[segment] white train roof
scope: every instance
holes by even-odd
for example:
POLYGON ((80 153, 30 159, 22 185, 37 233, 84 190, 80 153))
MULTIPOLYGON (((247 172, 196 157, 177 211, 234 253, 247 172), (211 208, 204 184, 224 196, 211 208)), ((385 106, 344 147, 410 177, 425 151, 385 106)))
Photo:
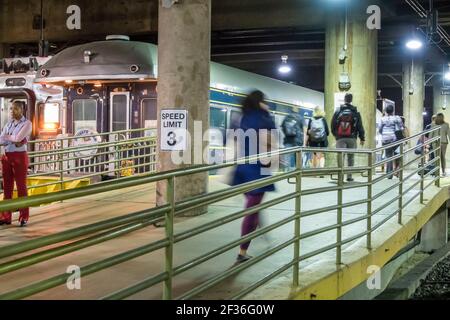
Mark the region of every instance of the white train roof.
MULTIPOLYGON (((36 82, 60 82, 66 80, 103 80, 149 78, 157 78, 158 74, 157 61, 157 46, 149 43, 121 40, 109 40, 89 43, 69 48, 62 51, 40 68, 36 77, 36 82), (138 66, 137 70, 130 71, 131 66, 138 66)), ((248 72, 220 64, 211 62, 210 86, 217 89, 244 94, 254 89, 258 89, 264 92, 270 99, 310 108, 317 106, 324 107, 324 93, 248 72)))

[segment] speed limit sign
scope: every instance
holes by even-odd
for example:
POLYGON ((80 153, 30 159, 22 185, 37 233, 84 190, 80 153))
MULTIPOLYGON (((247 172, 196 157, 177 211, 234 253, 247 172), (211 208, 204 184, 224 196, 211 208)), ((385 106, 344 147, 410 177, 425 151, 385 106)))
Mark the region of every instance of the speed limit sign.
POLYGON ((187 110, 165 109, 167 110, 161 110, 160 118, 161 128, 160 132, 161 136, 160 138, 162 151, 185 151, 187 147, 187 110))

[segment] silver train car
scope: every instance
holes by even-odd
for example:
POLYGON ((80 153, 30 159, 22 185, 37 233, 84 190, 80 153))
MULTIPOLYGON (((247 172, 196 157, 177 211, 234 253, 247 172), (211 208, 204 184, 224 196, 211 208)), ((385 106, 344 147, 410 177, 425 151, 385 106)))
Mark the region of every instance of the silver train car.
MULTIPOLYGON (((47 144, 35 145, 40 149, 50 150, 54 148, 54 138, 79 136, 131 130, 144 128, 148 130, 133 133, 130 138, 140 134, 156 135, 157 121, 157 81, 158 77, 157 54, 157 46, 147 43, 131 41, 125 36, 109 36, 106 40, 93 42, 68 48, 45 61, 28 60, 29 69, 26 73, 27 83, 19 82, 13 87, 1 86, 2 81, 9 84, 12 78, 18 78, 20 73, 3 72, 0 76, 0 94, 3 109, 7 111, 7 104, 14 99, 28 100, 29 110, 26 115, 33 121, 33 138, 42 141, 49 140, 47 144)), ((211 153, 223 147, 223 141, 218 141, 215 137, 225 136, 224 131, 240 118, 240 101, 253 87, 261 90, 269 97, 268 104, 277 124, 280 125, 285 116, 294 108, 305 118, 310 117, 315 106, 324 107, 324 97, 323 93, 215 63, 211 63, 210 101, 211 153), (222 135, 213 134, 215 130, 222 131, 222 135)), ((90 157, 89 161, 104 163, 108 159, 97 159, 90 157)), ((103 171, 92 165, 90 170, 103 171)), ((2 122, 6 117, 6 113, 2 113, 2 122)))

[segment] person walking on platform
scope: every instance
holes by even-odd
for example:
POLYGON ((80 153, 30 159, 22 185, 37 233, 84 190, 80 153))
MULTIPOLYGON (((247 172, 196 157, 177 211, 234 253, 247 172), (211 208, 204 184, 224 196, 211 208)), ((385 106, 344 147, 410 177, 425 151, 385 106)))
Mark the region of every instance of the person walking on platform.
MULTIPOLYGON (((327 148, 328 144, 329 128, 325 119, 325 113, 321 108, 317 106, 314 110, 313 116, 308 123, 307 132, 305 141, 305 145, 306 145, 312 148, 327 148)), ((312 168, 324 168, 324 157, 323 153, 318 152, 314 152, 312 162, 312 168)))
MULTIPOLYGON (((353 95, 349 93, 347 93, 344 98, 345 104, 340 106, 340 109, 335 112, 332 118, 331 126, 332 128, 332 133, 336 139, 336 147, 340 149, 342 148, 353 149, 357 149, 357 138, 359 137, 361 146, 363 146, 365 142, 365 133, 361 116, 356 107, 352 105, 353 95)), ((354 154, 348 153, 348 166, 351 167, 354 165, 354 154)), ((347 182, 354 181, 350 172, 347 176, 347 182)), ((338 165, 344 165, 343 163, 338 165)))
MULTIPOLYGON (((0 136, 0 144, 5 147, 5 154, 1 157, 3 179, 4 195, 4 200, 12 199, 14 186, 14 181, 16 184, 19 197, 27 197, 27 184, 26 184, 28 165, 29 163, 27 151, 27 143, 32 131, 32 123, 24 117, 24 113, 26 105, 21 101, 15 101, 10 108, 12 120, 7 123, 0 136)), ((29 208, 20 208, 19 224, 24 227, 28 222, 29 216, 29 208)), ((12 212, 3 212, 0 217, 0 225, 11 225, 12 216, 12 212)))
MULTIPOLYGON (((440 150, 440 154, 441 160, 440 158, 442 173, 443 176, 446 176, 446 155, 447 147, 449 142, 450 134, 450 129, 449 124, 445 121, 443 113, 438 113, 436 116, 435 123, 430 127, 433 128, 440 126, 441 127, 440 131, 441 139, 440 150)), ((435 134, 433 131, 432 138, 436 136, 437 136, 437 131, 435 134)), ((432 148, 436 151, 437 147, 438 146, 436 146, 432 148)), ((434 146, 437 143, 433 143, 434 146)))
MULTIPOLYGON (((300 147, 304 145, 304 120, 299 116, 297 107, 293 107, 289 114, 286 116, 281 125, 281 128, 284 135, 284 148, 300 147)), ((287 154, 288 170, 295 168, 295 153, 287 154)))
MULTIPOLYGON (((257 141, 250 141, 246 138, 244 145, 238 146, 240 154, 246 157, 265 152, 265 150, 259 150, 260 147, 265 145, 269 151, 276 149, 277 136, 274 134, 275 124, 273 117, 270 115, 268 106, 264 102, 264 94, 260 91, 254 91, 247 96, 242 103, 243 109, 243 115, 241 119, 240 126, 241 134, 247 137, 254 136, 257 141)), ((264 164, 259 160, 243 164, 239 164, 236 168, 231 185, 238 185, 270 176, 269 165, 264 164)), ((246 203, 244 208, 248 208, 259 205, 262 201, 265 193, 266 192, 275 190, 274 184, 270 184, 245 193, 246 203)), ((242 222, 241 235, 243 237, 252 232, 260 225, 260 221, 259 212, 254 213, 246 216, 242 222)), ((246 254, 250 244, 250 240, 240 245, 240 251, 237 257, 237 263, 242 263, 252 258, 246 254)))
MULTIPOLYGON (((403 134, 404 130, 403 123, 400 117, 394 115, 394 106, 389 104, 386 108, 386 114, 381 120, 379 127, 379 132, 382 136, 382 145, 385 146, 389 145, 395 142, 398 138, 402 138, 404 134, 403 134), (402 135, 400 136, 401 131, 402 135)), ((385 153, 386 159, 393 158, 395 151, 398 146, 394 146, 392 147, 387 147, 385 153)), ((389 175, 394 169, 394 165, 393 161, 388 161, 386 171, 389 175)), ((388 176, 388 179, 392 179, 392 174, 388 176)))

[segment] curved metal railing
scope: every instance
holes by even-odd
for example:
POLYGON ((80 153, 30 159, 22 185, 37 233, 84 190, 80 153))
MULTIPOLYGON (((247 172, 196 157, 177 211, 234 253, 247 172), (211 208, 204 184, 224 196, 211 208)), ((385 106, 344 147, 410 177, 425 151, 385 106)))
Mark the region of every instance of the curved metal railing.
MULTIPOLYGON (((226 279, 260 262, 283 249, 293 247, 293 256, 280 267, 276 267, 259 280, 226 298, 235 299, 242 298, 291 268, 293 287, 299 286, 300 262, 335 249, 336 266, 340 267, 342 263, 342 252, 344 245, 365 237, 367 249, 372 249, 372 233, 396 216, 398 224, 403 222, 403 210, 417 199, 424 204, 424 191, 435 183, 439 188, 440 142, 439 127, 418 134, 398 142, 399 154, 389 159, 376 160, 376 154, 394 145, 371 150, 293 148, 277 151, 220 164, 196 166, 186 169, 156 173, 151 173, 104 182, 95 185, 43 195, 0 202, 0 211, 11 210, 116 190, 162 181, 167 181, 167 204, 156 207, 11 245, 0 247, 0 260, 20 254, 21 256, 0 264, 0 276, 24 268, 129 234, 160 221, 164 221, 165 235, 162 239, 81 267, 83 277, 157 250, 165 249, 164 271, 118 291, 106 295, 102 299, 123 299, 163 282, 162 299, 192 299, 217 285, 226 279), (175 185, 178 178, 232 166, 262 157, 288 156, 294 154, 296 158, 296 169, 247 183, 177 201, 175 195, 175 185), (176 266, 173 259, 174 246, 188 239, 264 209, 272 207, 290 200, 294 201, 292 214, 270 225, 265 226, 243 237, 237 238, 176 266), (246 242, 290 223, 294 223, 294 230, 285 241, 244 263, 222 272, 218 272, 200 285, 187 289, 178 297, 173 296, 173 278, 246 242), (293 190, 250 208, 237 211, 199 226, 180 232, 174 232, 174 217, 200 207, 204 207, 270 184, 295 179, 293 190), (316 169, 302 167, 302 155, 307 152, 322 152, 337 155, 339 166, 316 169), (301 219, 324 213, 331 214, 336 213, 336 223, 304 232, 300 231, 301 219), (301 241, 329 231, 335 231, 335 241, 309 252, 302 252, 301 241), (310 208, 302 207, 306 196, 336 192, 336 203, 310 208), (308 188, 305 184, 305 177, 333 174, 338 176, 337 185, 308 188), (426 135, 433 136, 427 142, 435 147, 416 155, 412 154, 418 147, 407 147, 409 143, 426 135), (352 153, 365 158, 366 164, 349 167, 344 164, 344 156, 352 153), (364 205, 364 214, 348 220, 343 219, 344 209, 364 205), (343 228, 366 220, 365 227, 350 237, 343 238, 343 228), (367 180, 356 184, 344 184, 344 178, 347 173, 364 173, 367 180), (364 197, 359 200, 343 202, 344 190, 363 190, 364 197), (377 168, 395 160, 399 163, 394 172, 379 175, 375 174, 377 168), (388 179, 392 173, 398 175, 398 182, 392 181, 382 190, 375 194, 376 185, 388 179), (434 167, 425 174, 425 165, 434 167), (415 163, 419 164, 418 168, 408 169, 415 163), (383 218, 374 224, 373 217, 383 218), (427 160, 433 154, 433 159, 427 160)), ((0 294, 0 299, 22 299, 65 283, 70 275, 64 273, 0 294)))

